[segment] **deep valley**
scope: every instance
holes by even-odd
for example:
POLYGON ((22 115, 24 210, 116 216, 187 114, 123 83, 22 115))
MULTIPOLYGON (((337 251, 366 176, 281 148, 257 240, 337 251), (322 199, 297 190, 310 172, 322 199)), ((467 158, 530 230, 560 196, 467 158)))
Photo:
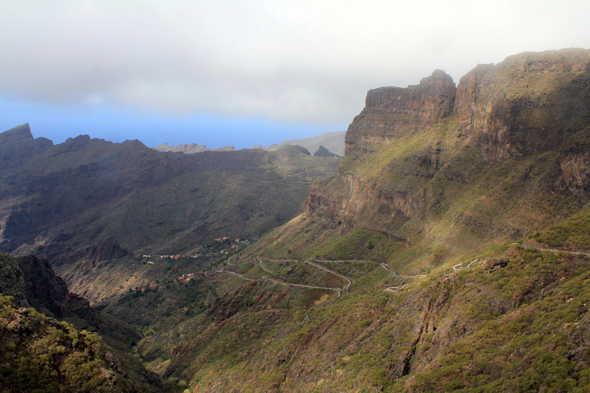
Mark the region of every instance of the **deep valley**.
POLYGON ((457 82, 440 69, 408 88, 383 87, 368 91, 365 108, 347 128, 344 158, 310 152, 302 146, 282 145, 269 150, 201 151, 190 154, 154 151, 136 140, 117 144, 81 136, 56 145, 44 138, 34 139, 27 124, 0 134, 0 251, 0 350, 0 390, 12 392, 23 386, 32 391, 325 392, 527 392, 586 392, 590 387, 590 49, 565 50, 516 54, 495 65, 478 65, 457 82), (50 375, 36 386, 26 375, 50 375))

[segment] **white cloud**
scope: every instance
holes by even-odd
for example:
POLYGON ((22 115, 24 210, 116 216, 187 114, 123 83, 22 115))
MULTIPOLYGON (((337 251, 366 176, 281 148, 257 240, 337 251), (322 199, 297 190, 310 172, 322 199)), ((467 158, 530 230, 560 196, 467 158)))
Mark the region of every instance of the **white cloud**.
POLYGON ((499 62, 505 57, 522 51, 556 49, 564 47, 590 47, 590 25, 586 20, 590 7, 587 1, 487 1, 457 0, 453 1, 319 0, 278 1, 266 0, 233 1, 205 0, 130 1, 90 0, 80 1, 0 0, 0 95, 61 105, 130 105, 157 111, 176 113, 206 112, 232 115, 261 116, 281 120, 323 122, 332 121, 348 122, 362 109, 366 90, 381 86, 414 84, 437 68, 446 70, 456 81, 478 63, 499 62))

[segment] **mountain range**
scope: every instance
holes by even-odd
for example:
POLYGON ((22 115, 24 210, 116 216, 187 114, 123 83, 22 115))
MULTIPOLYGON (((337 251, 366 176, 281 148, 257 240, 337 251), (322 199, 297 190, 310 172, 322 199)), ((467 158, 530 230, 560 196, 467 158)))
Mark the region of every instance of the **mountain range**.
POLYGON ((216 236, 250 237, 259 235, 290 218, 298 211, 312 181, 319 176, 334 174, 339 159, 314 157, 289 145, 271 152, 248 150, 225 152, 207 152, 196 155, 182 155, 158 152, 148 148, 138 141, 127 141, 119 145, 82 135, 55 146, 45 138, 33 138, 28 125, 23 125, 0 134, 0 199, 1 203, 0 250, 17 255, 34 253, 47 257, 56 266, 81 258, 89 252, 88 248, 100 244, 105 238, 113 238, 125 249, 137 254, 147 251, 172 253, 189 251, 216 236))
MULTIPOLYGON (((590 49, 567 49, 511 56, 498 64, 479 65, 456 82, 441 69, 408 88, 383 87, 368 91, 364 110, 352 121, 345 135, 345 158, 313 157, 305 146, 189 154, 160 153, 131 140, 118 145, 81 136, 56 146, 44 138, 33 139, 26 125, 0 135, 0 194, 2 198, 2 250, 21 255, 33 252, 47 256, 72 289, 90 299, 97 313, 134 326, 141 338, 128 350, 145 368, 163 378, 158 388, 206 392, 363 392, 527 391, 584 392, 590 388, 590 285, 590 209, 590 49), (259 239, 246 247, 236 239, 212 239, 230 233, 259 239), (196 252, 220 255, 203 260, 188 255, 196 252), (199 209, 214 212, 210 215, 195 214, 199 209)), ((27 288, 15 268, 6 268, 5 288, 27 288)), ((26 304, 56 315, 49 306, 31 301, 26 304)), ((6 256, 2 267, 18 263, 6 256)))
MULTIPOLYGON (((334 132, 326 132, 320 135, 308 138, 286 140, 282 142, 268 146, 254 145, 251 149, 273 150, 288 145, 305 147, 312 155, 322 147, 332 153, 342 157, 344 154, 344 141, 345 131, 336 131, 334 132)), ((227 146, 214 149, 210 149, 203 145, 199 145, 194 143, 190 144, 183 144, 176 146, 170 146, 165 143, 154 147, 155 150, 165 152, 181 152, 187 154, 199 153, 205 151, 235 151, 236 149, 232 146, 227 146)))

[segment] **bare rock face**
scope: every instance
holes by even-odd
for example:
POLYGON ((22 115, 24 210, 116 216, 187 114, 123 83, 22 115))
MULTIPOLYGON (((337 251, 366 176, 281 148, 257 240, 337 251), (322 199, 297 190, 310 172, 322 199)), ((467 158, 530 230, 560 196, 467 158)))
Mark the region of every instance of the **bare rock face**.
POLYGON ((461 122, 465 135, 477 134, 482 155, 486 162, 497 163, 510 157, 533 154, 557 147, 566 135, 587 127, 590 114, 590 97, 588 93, 590 82, 590 51, 581 49, 568 49, 538 53, 525 53, 509 57, 497 65, 479 65, 461 79, 457 89, 455 112, 461 122))
POLYGON ((47 315, 62 319, 68 316, 70 312, 66 298, 68 294, 68 289, 66 284, 60 277, 56 276, 48 261, 33 255, 15 258, 26 280, 26 295, 28 302, 31 306, 47 315))
POLYGON ((335 178, 336 186, 327 191, 320 183, 313 184, 310 188, 308 198, 304 207, 304 212, 309 216, 313 215, 317 218, 324 218, 335 225, 342 225, 346 228, 351 228, 357 225, 364 225, 374 228, 389 229, 396 226, 400 226, 407 221, 419 211, 422 204, 421 200, 401 190, 386 190, 360 177, 350 173, 341 173, 335 178))
POLYGON ((345 140, 346 148, 345 154, 349 154, 363 142, 376 143, 389 143, 402 135, 413 132, 418 132, 438 121, 449 114, 453 109, 455 98, 455 84, 450 76, 440 70, 435 70, 431 76, 421 80, 419 85, 411 86, 407 88, 391 87, 384 87, 368 91, 366 102, 366 107, 355 119, 348 129, 345 140))

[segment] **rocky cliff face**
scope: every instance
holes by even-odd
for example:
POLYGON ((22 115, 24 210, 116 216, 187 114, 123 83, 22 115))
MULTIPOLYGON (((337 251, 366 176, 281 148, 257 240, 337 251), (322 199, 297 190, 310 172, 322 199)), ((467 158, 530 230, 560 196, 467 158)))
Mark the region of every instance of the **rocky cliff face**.
POLYGON ((587 128, 590 114, 590 98, 587 94, 590 81, 590 52, 586 50, 564 50, 539 53, 528 53, 512 56, 496 66, 490 65, 480 65, 463 77, 458 85, 455 111, 465 135, 477 133, 483 158, 489 163, 497 163, 510 157, 534 154, 538 152, 558 147, 568 135, 587 128))
MULTIPOLYGON (((69 292, 66 283, 60 277, 56 276, 48 261, 33 255, 13 258, 5 254, 0 254, 0 293, 14 297, 13 303, 19 307, 32 307, 48 316, 62 320, 67 319, 75 325, 94 331, 100 330, 105 322, 96 311, 92 309, 88 300, 69 292)), ((140 336, 135 333, 136 339, 140 336)))
MULTIPOLYGON (((346 156, 333 181, 314 183, 303 212, 312 220, 323 220, 330 228, 365 226, 420 239, 425 237, 441 222, 469 232, 470 246, 478 244, 477 238, 516 237, 570 214, 590 198, 589 138, 590 126, 590 50, 571 49, 539 53, 526 53, 510 57, 497 65, 479 65, 462 78, 456 89, 452 79, 442 71, 436 71, 418 85, 405 88, 386 87, 369 91, 365 109, 354 120, 346 133, 346 156)), ((456 229, 443 235, 459 236, 456 229)))
POLYGON ((440 70, 435 70, 431 76, 421 80, 419 85, 406 88, 390 87, 384 87, 368 91, 366 102, 366 107, 350 126, 346 134, 346 154, 351 154, 362 142, 366 142, 375 144, 390 143, 398 137, 430 127, 452 112, 455 99, 455 85, 451 77, 440 70))

